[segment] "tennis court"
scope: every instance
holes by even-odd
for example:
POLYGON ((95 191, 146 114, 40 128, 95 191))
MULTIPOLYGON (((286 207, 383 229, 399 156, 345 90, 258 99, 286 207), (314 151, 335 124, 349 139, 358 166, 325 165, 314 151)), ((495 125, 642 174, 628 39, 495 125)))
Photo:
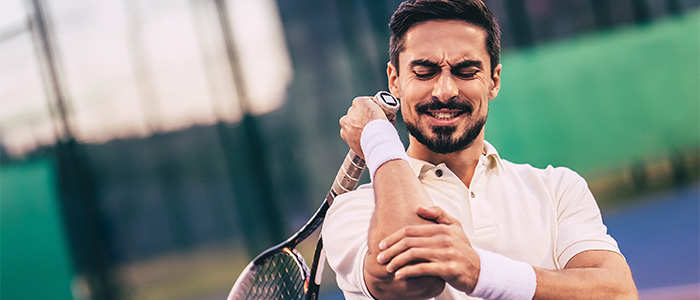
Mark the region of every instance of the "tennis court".
POLYGON ((635 201, 636 205, 603 215, 610 233, 616 238, 631 268, 642 299, 700 299, 700 205, 700 186, 694 185, 689 187, 682 188, 642 197, 635 201))

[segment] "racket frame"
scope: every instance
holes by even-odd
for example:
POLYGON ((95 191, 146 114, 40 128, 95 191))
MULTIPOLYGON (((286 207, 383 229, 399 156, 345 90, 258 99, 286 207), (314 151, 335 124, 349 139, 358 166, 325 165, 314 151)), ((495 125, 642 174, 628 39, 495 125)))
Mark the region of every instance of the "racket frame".
MULTIPOLYGON (((365 160, 350 149, 344 160, 342 165, 335 178, 332 187, 323 203, 333 204, 332 203, 336 196, 351 191, 355 189, 361 176, 365 169, 366 165, 365 160)), ((325 262, 325 252, 323 249, 323 240, 320 234, 312 263, 310 278, 307 282, 308 287, 305 300, 317 300, 321 282, 323 269, 325 262)), ((373 97, 373 101, 378 104, 383 111, 390 122, 395 122, 397 113, 400 106, 400 101, 388 92, 384 91, 380 91, 373 97)))
MULTIPOLYGON (((363 158, 349 150, 335 178, 331 188, 320 206, 306 224, 289 238, 283 242, 266 250, 254 258, 246 267, 236 281, 228 296, 227 300, 238 300, 241 293, 250 279, 251 273, 262 267, 266 261, 275 255, 283 251, 291 255, 299 266, 300 271, 305 279, 304 288, 305 300, 317 300, 325 259, 325 252, 323 248, 323 241, 320 234, 318 240, 310 272, 303 258, 295 249, 298 244, 307 238, 323 224, 326 213, 336 196, 351 191, 355 189, 365 169, 366 165, 363 158)), ((400 105, 398 100, 389 93, 381 90, 372 98, 385 113, 389 121, 394 122, 400 105)))

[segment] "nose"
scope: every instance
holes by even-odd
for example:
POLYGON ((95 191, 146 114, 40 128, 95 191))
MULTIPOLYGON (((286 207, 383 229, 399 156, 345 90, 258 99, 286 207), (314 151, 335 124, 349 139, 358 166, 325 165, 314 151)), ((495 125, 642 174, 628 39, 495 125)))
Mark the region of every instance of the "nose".
POLYGON ((452 74, 449 72, 441 72, 437 81, 433 89, 432 97, 436 100, 442 102, 446 102, 453 98, 457 96, 459 92, 455 81, 452 74))

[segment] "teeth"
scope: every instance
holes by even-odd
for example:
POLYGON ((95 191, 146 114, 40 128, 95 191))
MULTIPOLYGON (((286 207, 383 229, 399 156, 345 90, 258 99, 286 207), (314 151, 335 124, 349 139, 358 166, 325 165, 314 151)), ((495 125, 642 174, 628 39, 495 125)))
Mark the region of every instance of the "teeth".
POLYGON ((455 117, 459 114, 456 112, 434 112, 430 115, 434 117, 434 118, 446 120, 446 119, 450 119, 455 117))

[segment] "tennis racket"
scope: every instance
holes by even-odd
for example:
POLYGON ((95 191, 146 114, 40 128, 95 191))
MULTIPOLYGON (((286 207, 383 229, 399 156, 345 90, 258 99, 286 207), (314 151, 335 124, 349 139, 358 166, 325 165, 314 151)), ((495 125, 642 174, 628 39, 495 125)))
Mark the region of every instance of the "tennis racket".
MULTIPOLYGON (((327 211, 337 195, 354 190, 365 168, 365 160, 350 150, 346 156, 335 178, 331 188, 320 207, 302 228, 285 241, 264 251, 248 264, 235 283, 228 296, 227 300, 286 300, 317 299, 325 257, 323 247, 322 236, 318 239, 311 270, 307 266, 303 258, 295 248, 298 244, 306 239, 322 225, 327 211)), ((372 98, 383 110, 390 121, 394 121, 399 107, 399 101, 388 92, 380 91, 372 98)))

